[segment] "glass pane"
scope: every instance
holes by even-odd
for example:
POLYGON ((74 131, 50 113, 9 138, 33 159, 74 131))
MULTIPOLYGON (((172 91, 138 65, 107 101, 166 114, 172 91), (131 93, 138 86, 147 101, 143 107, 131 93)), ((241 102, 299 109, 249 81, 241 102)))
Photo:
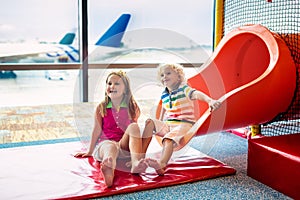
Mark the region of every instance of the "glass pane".
POLYGON ((184 1, 175 1, 169 0, 165 1, 155 0, 124 1, 120 0, 116 1, 102 0, 103 1, 91 0, 89 7, 89 42, 90 46, 89 53, 89 62, 94 63, 152 63, 169 62, 194 63, 203 63, 208 58, 212 48, 212 25, 213 1, 198 1, 194 0, 184 1), (114 33, 122 32, 112 38, 106 37, 103 42, 101 36, 114 24, 114 33), (129 16, 129 20, 122 20, 116 22, 118 18, 125 15, 129 16))
POLYGON ((2 1, 0 9, 0 63, 48 63, 71 62, 78 61, 78 44, 77 40, 78 24, 78 5, 77 0, 53 0, 49 1, 45 0, 28 0, 24 1, 14 0, 2 1))
POLYGON ((74 90, 78 75, 78 70, 15 70, 13 71, 5 71, 0 72, 0 76, 7 73, 6 78, 0 78, 0 90, 1 94, 0 103, 0 107, 19 106, 33 106, 37 105, 58 104, 73 103, 74 90), (12 73, 16 76, 14 79, 12 74, 12 73), (13 78, 8 78, 9 75, 13 78))
MULTIPOLYGON (((97 103, 103 99, 104 95, 105 81, 107 74, 113 69, 108 69, 110 64, 136 64, 136 66, 122 70, 126 71, 130 79, 133 94, 140 104, 144 113, 150 114, 149 110, 153 110, 161 94, 163 88, 160 85, 157 80, 156 64, 164 62, 195 63, 203 63, 208 59, 212 49, 212 27, 213 1, 201 1, 191 0, 187 1, 159 0, 143 0, 135 1, 131 0, 127 1, 118 0, 113 2, 108 0, 89 0, 89 63, 100 63, 104 64, 102 69, 89 69, 89 101, 97 103), (109 38, 106 34, 111 35, 109 29, 116 33, 121 32, 117 36, 109 38), (154 66, 149 68, 149 63, 154 66), (105 39, 101 38, 104 34, 105 39)), ((186 79, 196 74, 199 68, 195 67, 185 68, 186 79)))

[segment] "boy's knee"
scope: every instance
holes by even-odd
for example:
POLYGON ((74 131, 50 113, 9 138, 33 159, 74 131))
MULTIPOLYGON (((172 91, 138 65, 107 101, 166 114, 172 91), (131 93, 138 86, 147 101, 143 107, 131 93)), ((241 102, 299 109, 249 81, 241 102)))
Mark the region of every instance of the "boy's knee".
POLYGON ((154 123, 152 119, 147 119, 145 122, 145 127, 149 127, 150 126, 154 127, 154 123))
POLYGON ((174 140, 173 140, 169 138, 164 138, 162 141, 163 144, 167 145, 168 144, 172 144, 173 145, 175 143, 174 140))

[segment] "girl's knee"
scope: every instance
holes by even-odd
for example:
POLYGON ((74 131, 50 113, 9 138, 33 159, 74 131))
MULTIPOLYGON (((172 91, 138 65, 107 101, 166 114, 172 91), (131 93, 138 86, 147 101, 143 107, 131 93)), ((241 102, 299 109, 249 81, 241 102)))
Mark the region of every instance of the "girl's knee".
POLYGON ((101 146, 99 150, 102 151, 102 150, 105 151, 110 150, 114 150, 114 151, 119 149, 117 148, 119 148, 117 143, 115 142, 109 141, 107 142, 101 146))
POLYGON ((137 137, 141 137, 139 125, 136 123, 131 123, 128 127, 126 131, 126 135, 127 134, 130 136, 137 137))
POLYGON ((107 142, 100 147, 98 151, 99 151, 99 154, 101 158, 113 157, 113 158, 117 157, 119 151, 119 147, 117 143, 113 142, 109 142, 111 141, 107 142))
POLYGON ((131 132, 139 132, 140 130, 140 129, 137 123, 132 123, 128 126, 127 130, 131 132))

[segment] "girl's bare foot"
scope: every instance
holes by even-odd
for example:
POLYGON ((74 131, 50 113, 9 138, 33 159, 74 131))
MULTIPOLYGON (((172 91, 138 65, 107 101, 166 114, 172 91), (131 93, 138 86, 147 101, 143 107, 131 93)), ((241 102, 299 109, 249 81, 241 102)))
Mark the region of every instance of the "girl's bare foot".
POLYGON ((144 159, 142 159, 136 162, 131 162, 131 173, 135 174, 139 174, 145 172, 146 168, 148 167, 147 164, 144 159))
POLYGON ((111 157, 109 157, 105 159, 101 162, 101 171, 103 175, 104 181, 107 186, 107 187, 111 187, 113 183, 114 175, 113 163, 112 163, 113 161, 111 157))
POLYGON ((165 172, 165 166, 163 166, 156 160, 151 158, 147 158, 145 161, 148 165, 150 167, 154 168, 156 171, 158 175, 163 176, 165 172))

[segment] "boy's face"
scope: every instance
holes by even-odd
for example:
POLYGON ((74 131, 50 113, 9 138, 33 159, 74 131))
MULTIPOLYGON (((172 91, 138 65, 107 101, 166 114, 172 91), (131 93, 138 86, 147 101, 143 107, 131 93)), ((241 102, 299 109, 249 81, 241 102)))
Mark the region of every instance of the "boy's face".
POLYGON ((161 74, 160 75, 162 84, 169 89, 174 90, 172 89, 177 89, 177 88, 180 83, 180 79, 178 73, 170 67, 167 66, 161 70, 161 74))
POLYGON ((115 75, 110 75, 112 76, 108 77, 106 85, 106 92, 109 97, 113 100, 120 99, 120 100, 122 99, 125 92, 125 85, 123 81, 119 76, 115 75))

